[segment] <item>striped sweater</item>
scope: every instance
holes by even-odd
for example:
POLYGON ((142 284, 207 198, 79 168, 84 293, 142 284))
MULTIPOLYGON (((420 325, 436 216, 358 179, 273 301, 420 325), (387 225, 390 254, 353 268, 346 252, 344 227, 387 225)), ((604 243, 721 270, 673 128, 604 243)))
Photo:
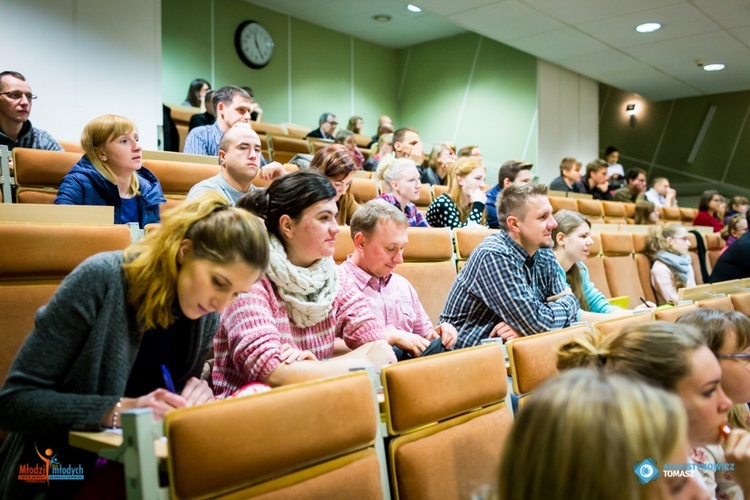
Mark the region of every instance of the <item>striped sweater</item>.
POLYGON ((328 318, 311 327, 301 328, 291 324, 285 305, 270 280, 266 276, 254 285, 250 292, 241 296, 222 314, 221 327, 214 340, 215 361, 212 374, 215 396, 225 398, 247 383, 266 380, 280 363, 280 345, 287 342, 299 349, 311 351, 321 361, 332 358, 335 338, 343 338, 349 348, 354 349, 366 343, 384 339, 382 325, 378 324, 365 299, 344 273, 337 269, 339 273, 339 289, 328 318))

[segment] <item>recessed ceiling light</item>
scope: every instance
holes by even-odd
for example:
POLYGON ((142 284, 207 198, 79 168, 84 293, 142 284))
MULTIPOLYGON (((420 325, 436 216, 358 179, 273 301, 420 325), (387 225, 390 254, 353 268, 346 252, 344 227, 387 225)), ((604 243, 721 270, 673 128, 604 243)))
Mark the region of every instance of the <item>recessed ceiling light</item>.
POLYGON ((709 71, 710 72, 723 70, 725 67, 725 65, 720 63, 711 63, 713 64, 708 64, 703 66, 703 70, 705 71, 709 71))
POLYGON ((650 33, 658 30, 661 28, 661 24, 656 22, 650 22, 644 23, 639 25, 635 28, 637 32, 642 33, 650 33))
POLYGON ((411 11, 409 12, 419 13, 423 10, 416 5, 410 4, 407 6, 407 10, 411 11))
POLYGON ((372 19, 378 22, 387 22, 391 20, 392 18, 390 15, 386 14, 377 14, 372 16, 372 19))

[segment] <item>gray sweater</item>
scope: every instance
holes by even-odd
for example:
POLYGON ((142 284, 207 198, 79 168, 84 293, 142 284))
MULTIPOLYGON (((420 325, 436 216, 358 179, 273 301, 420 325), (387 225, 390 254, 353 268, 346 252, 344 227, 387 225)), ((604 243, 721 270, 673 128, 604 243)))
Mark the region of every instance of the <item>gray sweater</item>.
MULTIPOLYGON (((100 421, 123 394, 144 333, 137 327, 135 309, 125 303, 127 284, 122 267, 123 255, 119 251, 99 254, 87 259, 66 278, 48 304, 40 308, 36 315, 34 328, 25 341, 11 366, 5 383, 0 392, 0 428, 12 433, 0 450, 0 498, 26 497, 34 492, 43 493, 47 485, 29 485, 18 480, 19 464, 41 462, 34 448, 45 449, 44 439, 51 439, 56 445, 67 442, 67 433, 72 430, 100 430, 100 421)), ((213 313, 191 322, 190 332, 185 332, 185 340, 190 343, 189 356, 190 375, 199 377, 206 354, 218 329, 219 314, 213 313)), ((59 453, 63 465, 72 462, 64 453, 59 453)), ((50 481, 56 483, 70 483, 79 481, 50 481)))

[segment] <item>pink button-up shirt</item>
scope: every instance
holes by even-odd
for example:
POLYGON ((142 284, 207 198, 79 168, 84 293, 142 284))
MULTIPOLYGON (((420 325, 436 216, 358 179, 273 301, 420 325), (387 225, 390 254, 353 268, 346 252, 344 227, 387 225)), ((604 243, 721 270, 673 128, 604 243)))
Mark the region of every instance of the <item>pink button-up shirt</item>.
POLYGON ((432 322, 420 302, 416 291, 406 278, 397 274, 393 273, 383 278, 374 277, 353 263, 350 256, 345 262, 338 266, 341 270, 362 293, 367 300, 371 310, 380 324, 425 337, 433 328, 432 322))

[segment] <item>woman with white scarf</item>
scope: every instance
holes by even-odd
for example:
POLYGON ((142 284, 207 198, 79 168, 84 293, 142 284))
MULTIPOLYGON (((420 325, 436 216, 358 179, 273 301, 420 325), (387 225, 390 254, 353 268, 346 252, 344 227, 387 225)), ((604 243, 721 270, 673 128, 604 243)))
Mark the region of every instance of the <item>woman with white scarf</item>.
POLYGON ((651 270, 651 283, 654 288, 659 304, 671 303, 675 305, 678 301, 678 288, 696 286, 695 276, 688 250, 690 245, 687 230, 681 224, 669 223, 660 228, 653 229, 649 237, 647 243, 651 252, 651 258, 653 262, 651 270))
POLYGON ((255 191, 240 199, 237 206, 248 210, 265 220, 271 243, 270 260, 266 275, 246 294, 241 295, 222 315, 221 327, 214 341, 215 361, 212 374, 215 394, 219 397, 229 397, 245 384, 259 381, 273 387, 347 372, 352 367, 373 364, 376 368, 395 361, 395 357, 383 334, 383 326, 378 323, 360 293, 337 268, 332 258, 339 226, 336 221, 336 190, 324 175, 308 171, 301 171, 277 179, 264 191, 255 191), (352 351, 333 360, 335 338, 342 338, 352 351))

